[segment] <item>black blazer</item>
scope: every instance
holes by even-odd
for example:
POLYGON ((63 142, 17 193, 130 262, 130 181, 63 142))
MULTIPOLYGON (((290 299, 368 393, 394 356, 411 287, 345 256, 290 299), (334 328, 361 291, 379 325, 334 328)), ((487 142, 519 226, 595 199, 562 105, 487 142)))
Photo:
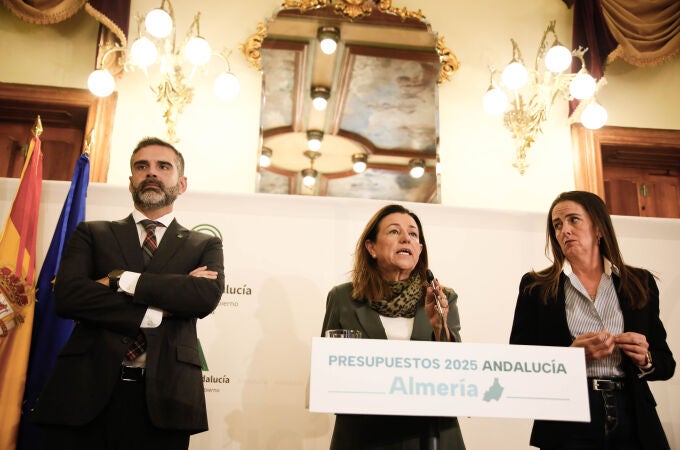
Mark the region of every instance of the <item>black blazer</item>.
MULTIPOLYGON (((433 433, 439 434, 438 448, 445 450, 461 450, 465 448, 459 424, 455 417, 423 417, 337 414, 330 449, 335 450, 353 450, 358 449, 369 450, 388 449, 419 450, 426 447, 428 437, 433 433)), ((351 299, 352 283, 344 283, 333 288, 328 295, 325 315, 321 336, 325 335, 326 330, 339 328, 360 330, 364 339, 388 339, 378 313, 365 303, 351 299)), ((411 340, 429 341, 434 340, 433 330, 427 318, 423 305, 419 305, 416 311, 411 340)), ((447 317, 447 324, 456 341, 460 342, 460 323, 457 305, 457 293, 448 290, 449 313, 447 317)))
POLYGON ((151 421, 159 428, 200 432, 208 429, 196 328, 197 319, 205 317, 215 309, 224 290, 223 250, 221 239, 186 229, 173 220, 164 235, 147 269, 143 271, 143 258, 136 225, 131 215, 120 221, 81 222, 72 236, 62 258, 55 285, 56 310, 58 315, 76 321, 76 326, 70 338, 58 356, 53 372, 34 409, 33 416, 38 423, 73 425, 86 424, 95 418, 107 404, 119 376, 121 363, 130 344, 136 337, 140 324, 148 306, 159 308, 169 313, 158 328, 143 328, 147 342, 146 401, 151 421), (115 269, 122 269, 141 273, 133 297, 115 292, 96 281, 115 269), (191 270, 204 265, 218 273, 217 280, 188 276, 191 270))
MULTIPOLYGON (((633 390, 637 428, 641 443, 646 450, 670 449, 656 410, 656 403, 646 381, 651 380, 666 380, 673 376, 676 363, 666 341, 666 332, 659 316, 659 291, 653 276, 647 271, 643 271, 647 278, 650 297, 646 306, 640 310, 632 310, 629 301, 619 290, 620 279, 614 274, 613 279, 624 318, 624 331, 644 334, 647 338, 655 370, 639 379, 640 371, 627 356, 623 354, 623 368, 626 375, 626 382, 633 390)), ((568 328, 565 304, 564 283, 567 275, 561 275, 557 298, 550 300, 545 305, 539 297, 539 289, 534 289, 531 294, 526 293, 524 288, 533 280, 531 273, 526 273, 520 283, 510 340, 511 344, 555 346, 569 347, 573 341, 568 328)), ((568 432, 569 422, 545 421, 536 420, 531 435, 531 445, 542 447, 555 445, 559 443, 563 434, 568 432)))

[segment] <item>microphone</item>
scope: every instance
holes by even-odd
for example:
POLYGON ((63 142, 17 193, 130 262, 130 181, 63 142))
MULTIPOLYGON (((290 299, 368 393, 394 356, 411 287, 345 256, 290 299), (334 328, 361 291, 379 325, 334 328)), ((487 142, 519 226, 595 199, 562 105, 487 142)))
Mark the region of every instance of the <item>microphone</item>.
POLYGON ((432 271, 429 269, 427 269, 426 274, 427 280, 431 287, 435 298, 436 306, 438 312, 440 317, 442 327, 440 335, 440 339, 443 341, 446 341, 446 324, 444 319, 443 312, 440 302, 439 298, 436 292, 434 281, 435 278, 432 271))

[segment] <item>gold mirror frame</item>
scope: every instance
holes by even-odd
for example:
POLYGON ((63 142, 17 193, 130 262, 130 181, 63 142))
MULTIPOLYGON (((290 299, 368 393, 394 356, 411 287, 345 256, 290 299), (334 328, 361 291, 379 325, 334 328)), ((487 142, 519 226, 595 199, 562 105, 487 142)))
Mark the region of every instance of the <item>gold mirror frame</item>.
MULTIPOLYGON (((404 21, 407 17, 425 22, 425 17, 421 10, 411 11, 405 7, 399 8, 393 7, 390 0, 380 0, 376 2, 369 0, 285 0, 280 10, 299 9, 302 14, 313 9, 332 5, 335 12, 352 20, 364 17, 372 12, 372 6, 374 2, 381 12, 391 13, 399 17, 404 21)), ((240 49, 250 64, 258 71, 262 71, 261 58, 261 48, 267 33, 266 25, 261 21, 257 26, 257 31, 247 39, 245 43, 240 45, 240 49)), ((438 83, 450 80, 453 73, 460 68, 460 63, 455 54, 446 46, 444 37, 438 35, 436 49, 440 58, 441 66, 438 83)))

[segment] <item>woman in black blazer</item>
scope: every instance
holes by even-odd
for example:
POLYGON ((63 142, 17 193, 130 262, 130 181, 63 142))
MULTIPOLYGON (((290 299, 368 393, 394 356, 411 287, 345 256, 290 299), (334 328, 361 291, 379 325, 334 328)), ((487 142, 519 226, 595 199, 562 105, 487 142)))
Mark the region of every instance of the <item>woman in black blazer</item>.
MULTIPOLYGON (((328 295, 322 337, 328 329, 353 329, 361 332, 364 339, 442 340, 451 342, 460 341, 460 322, 456 303, 457 295, 452 289, 443 288, 434 280, 435 290, 428 286, 427 273, 428 264, 427 249, 420 220, 414 213, 399 205, 388 205, 379 210, 367 224, 357 243, 351 283, 345 283, 333 288, 328 295), (439 299, 443 312, 443 321, 435 307, 435 294, 439 299)), ((443 450, 461 450, 465 448, 457 418, 337 414, 330 450, 419 450, 427 448, 437 448, 443 450)))
POLYGON ((647 381, 668 379, 674 374, 675 362, 666 341, 666 332, 659 316, 659 293, 654 277, 647 271, 624 264, 609 213, 601 198, 589 192, 572 191, 560 194, 553 202, 548 213, 546 250, 551 249, 554 263, 546 269, 525 274, 520 283, 510 340, 512 344, 583 347, 585 355, 591 419, 589 423, 546 421, 535 421, 529 443, 544 450, 599 449, 636 450, 661 450, 670 448, 655 408, 656 404, 647 381))

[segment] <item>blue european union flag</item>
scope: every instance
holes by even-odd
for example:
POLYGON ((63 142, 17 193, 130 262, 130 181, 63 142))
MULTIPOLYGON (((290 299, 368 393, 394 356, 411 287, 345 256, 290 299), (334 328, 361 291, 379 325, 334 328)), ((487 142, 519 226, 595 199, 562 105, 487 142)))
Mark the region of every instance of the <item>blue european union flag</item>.
POLYGON ((76 164, 70 187, 49 248, 42 266, 37 282, 36 302, 31 344, 18 441, 17 450, 31 450, 40 448, 39 435, 35 424, 31 423, 28 414, 33 407, 52 370, 58 353, 68 339, 74 327, 74 322, 56 316, 54 303, 53 284, 64 248, 74 230, 85 217, 85 208, 90 168, 88 154, 81 154, 76 164))

